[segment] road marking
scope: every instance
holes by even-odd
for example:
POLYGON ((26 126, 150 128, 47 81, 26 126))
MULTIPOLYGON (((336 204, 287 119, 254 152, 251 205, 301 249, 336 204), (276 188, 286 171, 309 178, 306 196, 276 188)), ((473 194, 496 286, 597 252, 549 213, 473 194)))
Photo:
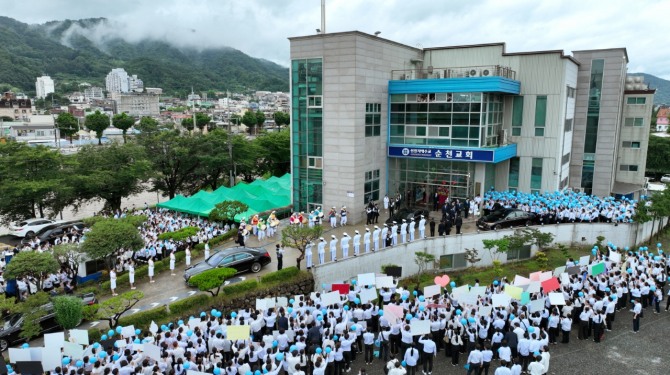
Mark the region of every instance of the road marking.
POLYGON ((136 308, 131 310, 130 309, 130 314, 134 314, 142 310, 140 308, 136 308))
POLYGON ((189 290, 188 295, 191 296, 197 293, 196 291, 190 291, 189 290))
POLYGON ((172 302, 176 301, 179 297, 173 296, 174 297, 170 297, 170 302, 172 302))
POLYGON ((151 303, 150 305, 152 309, 153 308, 161 304, 156 302, 155 303, 151 303))
POLYGON ((92 321, 94 322, 90 322, 90 326, 93 327, 98 326, 96 325, 100 324, 100 321, 92 321))

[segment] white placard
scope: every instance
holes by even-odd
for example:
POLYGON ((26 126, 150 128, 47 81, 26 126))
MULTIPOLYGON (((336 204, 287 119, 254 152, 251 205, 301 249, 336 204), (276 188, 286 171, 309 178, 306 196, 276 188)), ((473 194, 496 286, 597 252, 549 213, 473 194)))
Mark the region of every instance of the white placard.
POLYGON ((35 348, 29 348, 30 351, 31 361, 37 361, 41 362, 42 360, 43 352, 44 348, 42 347, 39 347, 35 348))
POLYGON ((84 350, 83 346, 78 344, 69 342, 65 342, 64 344, 63 351, 64 354, 71 357, 71 359, 76 360, 83 359, 84 355, 84 350))
POLYGON ((530 303, 530 311, 531 313, 538 312, 543 310, 545 305, 545 300, 543 297, 542 299, 534 300, 533 299, 530 303))
POLYGON ((30 349, 9 348, 9 359, 11 363, 15 363, 18 361, 31 361, 31 354, 30 349))
POLYGON ((122 337, 126 338, 130 338, 136 335, 135 332, 135 327, 132 325, 128 326, 126 326, 122 327, 122 332, 121 330, 122 337))
POLYGON ((610 261, 611 261, 614 263, 620 263, 621 261, 621 254, 611 251, 609 257, 610 261))
POLYGON ((488 316, 491 314, 493 307, 491 306, 480 306, 478 311, 480 316, 488 316))
POLYGON ((70 329, 72 330, 69 330, 69 338, 70 342, 72 342, 83 345, 89 345, 89 341, 88 332, 87 330, 74 329, 70 329))
POLYGON ((324 306, 337 305, 340 301, 340 296, 339 292, 335 291, 336 292, 331 292, 322 294, 321 297, 321 305, 324 306))
POLYGON ((553 275, 554 277, 558 277, 561 273, 565 272, 566 268, 566 266, 561 266, 554 269, 553 275))
POLYGON ((263 311, 267 310, 266 299, 256 299, 256 307, 255 305, 256 310, 263 310, 263 311))
POLYGON ((265 298, 265 303, 267 308, 274 308, 277 306, 276 301, 276 299, 272 297, 268 298, 265 298))
POLYGON ((570 278, 568 274, 566 273, 561 273, 560 276, 560 280, 562 285, 569 285, 570 283, 570 278))
POLYGON ((484 286, 477 286, 479 287, 474 287, 470 288, 470 293, 472 293, 478 296, 485 296, 486 294, 486 287, 484 286))
POLYGON ((590 262, 590 257, 589 255, 585 255, 585 256, 580 257, 578 265, 581 266, 585 266, 589 264, 590 262))
POLYGON ((196 330, 194 329, 200 326, 201 320, 200 318, 193 318, 195 319, 191 319, 188 321, 188 325, 191 330, 196 330))
POLYGON ((357 281, 358 285, 362 286, 366 286, 370 285, 374 286, 376 283, 376 277, 375 273, 367 273, 363 274, 359 274, 357 277, 357 281))
POLYGON ((372 288, 368 289, 362 289, 359 294, 361 302, 362 303, 367 303, 374 300, 378 298, 376 289, 372 288))
POLYGON ((424 297, 427 298, 434 297, 432 296, 439 295, 441 292, 441 286, 439 285, 432 285, 424 287, 424 297))
POLYGON ((306 302, 305 297, 304 295, 295 295, 294 298, 294 307, 297 307, 300 302, 306 302))
POLYGON ((473 292, 469 292, 467 293, 461 294, 458 298, 458 299, 459 304, 465 305, 469 305, 473 306, 477 304, 478 298, 477 294, 471 293, 473 292))
POLYGON ((566 303, 563 293, 549 293, 549 298, 551 305, 565 305, 566 303))
MULTIPOLYGON (((56 332, 58 333, 44 334, 44 347, 50 350, 62 348, 65 341, 65 336, 64 332, 56 332)), ((60 361, 59 364, 60 366, 60 361)))
POLYGON ((151 324, 150 325, 149 331, 154 335, 158 332, 159 328, 157 324, 152 320, 151 324))
POLYGON ((536 281, 532 281, 528 286, 526 290, 526 292, 531 293, 536 293, 540 292, 541 284, 541 283, 536 281))
POLYGON ((540 275, 540 282, 548 280, 552 278, 553 276, 553 272, 551 271, 545 271, 547 272, 542 272, 540 275))
POLYGON ((530 279, 519 275, 516 275, 513 284, 514 286, 518 286, 527 285, 531 282, 530 279))
POLYGON ((211 375, 211 374, 204 372, 195 371, 191 370, 187 370, 187 375, 211 375))
POLYGON ((42 361, 43 370, 48 371, 53 371, 57 367, 61 366, 62 354, 60 350, 56 350, 45 347, 42 353, 42 358, 41 363, 42 361))
POLYGON ((464 294, 469 292, 469 287, 468 285, 464 285, 453 289, 452 293, 452 297, 458 299, 460 299, 460 296, 464 294))
POLYGON ((428 334, 430 334, 430 322, 429 320, 425 320, 413 319, 410 323, 410 331, 413 336, 428 334))
POLYGON ((375 284, 378 289, 381 288, 391 288, 395 287, 392 276, 377 276, 375 280, 375 284))
POLYGON ((503 293, 498 293, 500 294, 496 294, 492 295, 492 306, 495 307, 508 307, 512 298, 508 295, 503 293))
POLYGON ((161 352, 160 347, 154 344, 153 344, 148 343, 144 344, 144 353, 150 358, 154 360, 159 361, 161 356, 161 352))
POLYGON ((124 348, 127 344, 128 343, 124 340, 116 340, 115 343, 115 347, 119 348, 120 349, 124 348))
POLYGON ((316 292, 311 292, 310 295, 310 300, 315 301, 318 299, 317 294, 316 292))
POLYGON ((286 297, 277 297, 276 300, 276 306, 279 307, 288 307, 288 298, 286 297))

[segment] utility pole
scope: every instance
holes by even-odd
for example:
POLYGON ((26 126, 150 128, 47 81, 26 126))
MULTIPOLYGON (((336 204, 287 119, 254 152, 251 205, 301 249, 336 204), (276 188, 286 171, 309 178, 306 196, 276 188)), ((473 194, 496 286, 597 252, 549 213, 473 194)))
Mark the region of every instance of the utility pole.
POLYGON ((321 0, 321 34, 325 34, 326 32, 326 24, 325 5, 325 0, 321 0))

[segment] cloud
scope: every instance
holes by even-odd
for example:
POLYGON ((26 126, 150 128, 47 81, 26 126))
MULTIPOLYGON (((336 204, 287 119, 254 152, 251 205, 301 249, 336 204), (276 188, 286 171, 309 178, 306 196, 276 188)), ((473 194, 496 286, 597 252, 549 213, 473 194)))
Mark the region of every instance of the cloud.
MULTIPOLYGON (((630 67, 670 79, 669 51, 659 46, 662 38, 659 15, 668 14, 670 3, 662 0, 650 0, 634 4, 624 0, 598 1, 568 0, 554 1, 518 0, 505 1, 477 0, 459 2, 423 0, 406 1, 396 0, 327 0, 327 32, 358 30, 370 33, 381 31, 383 37, 413 46, 428 47, 495 42, 506 42, 508 51, 563 49, 568 53, 573 50, 621 47, 627 47, 631 62, 630 67)), ((41 23, 52 20, 105 17, 111 22, 90 31, 90 38, 102 43, 107 38, 117 36, 132 42, 148 38, 166 41, 178 46, 201 48, 230 46, 253 56, 288 65, 289 53, 288 37, 312 34, 320 27, 320 0, 248 0, 242 1, 220 0, 114 0, 91 0, 74 5, 68 0, 30 0, 26 2, 10 2, 4 5, 3 14, 27 23, 41 23)))

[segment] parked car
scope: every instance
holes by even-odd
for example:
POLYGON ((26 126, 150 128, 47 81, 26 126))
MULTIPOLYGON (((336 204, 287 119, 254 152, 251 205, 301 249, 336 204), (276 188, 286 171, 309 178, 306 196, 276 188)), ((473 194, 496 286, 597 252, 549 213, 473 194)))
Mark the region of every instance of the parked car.
POLYGON ((491 212, 490 214, 482 217, 478 220, 476 224, 479 229, 488 230, 497 230, 499 229, 517 226, 527 226, 535 224, 537 221, 537 217, 535 213, 526 212, 518 209, 502 209, 491 212))
POLYGON ((670 174, 666 174, 661 177, 660 181, 664 183, 670 183, 670 174))
POLYGON ((33 218, 22 221, 18 223, 14 223, 10 224, 10 234, 19 237, 29 237, 33 236, 42 229, 50 225, 59 223, 59 221, 41 218, 33 218))
POLYGON ((256 273, 260 271, 263 267, 271 262, 270 254, 263 248, 233 247, 215 253, 207 259, 188 268, 184 272, 184 278, 187 284, 190 278, 193 276, 214 268, 223 267, 236 269, 238 273, 249 271, 256 273))
POLYGON ((408 223, 413 217, 417 223, 421 219, 421 215, 423 215, 427 221, 429 218, 429 211, 424 209, 416 209, 414 210, 406 208, 402 208, 396 212, 386 220, 386 224, 390 226, 394 223, 392 222, 395 221, 400 225, 403 219, 407 220, 408 223))
POLYGON ((51 242, 57 238, 60 237, 71 229, 74 229, 78 231, 82 231, 85 227, 84 223, 80 222, 70 222, 68 223, 59 223, 48 225, 43 228, 39 231, 33 236, 26 236, 21 240, 21 244, 25 245, 29 243, 31 239, 35 238, 39 238, 41 243, 51 242))

